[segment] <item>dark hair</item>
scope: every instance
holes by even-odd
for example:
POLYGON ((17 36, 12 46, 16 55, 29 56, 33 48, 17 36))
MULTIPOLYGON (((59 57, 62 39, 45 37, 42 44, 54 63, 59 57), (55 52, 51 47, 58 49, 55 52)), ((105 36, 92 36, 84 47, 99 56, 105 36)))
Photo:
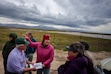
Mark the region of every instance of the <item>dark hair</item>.
POLYGON ((89 50, 89 44, 88 43, 84 41, 80 41, 80 43, 84 46, 85 50, 89 50))
POLYGON ((27 32, 29 36, 30 35, 32 39, 33 37, 33 36, 31 32, 27 32))
POLYGON ((30 32, 27 33, 30 35, 32 35, 32 33, 30 32))
POLYGON ((14 41, 17 37, 17 34, 15 33, 11 33, 7 36, 14 38, 13 39, 14 41))

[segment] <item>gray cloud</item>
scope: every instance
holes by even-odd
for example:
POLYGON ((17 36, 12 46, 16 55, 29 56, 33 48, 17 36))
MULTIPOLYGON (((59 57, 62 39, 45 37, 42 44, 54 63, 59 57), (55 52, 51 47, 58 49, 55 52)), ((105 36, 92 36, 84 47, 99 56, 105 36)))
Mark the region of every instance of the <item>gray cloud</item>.
POLYGON ((73 16, 75 19, 76 21, 77 17, 81 16, 79 19, 81 20, 78 22, 82 22, 84 26, 84 24, 91 25, 95 25, 93 26, 97 25, 101 25, 101 23, 109 23, 104 20, 111 18, 111 12, 110 14, 111 10, 111 7, 110 9, 111 4, 111 0, 87 0, 89 1, 83 0, 65 0, 64 2, 61 0, 55 0, 56 3, 64 9, 67 13, 68 16, 69 14, 69 18, 73 16))
MULTIPOLYGON (((0 6, 0 11, 1 9, 0 14, 0 15, 11 18, 15 19, 22 20, 30 21, 39 23, 52 24, 61 25, 65 25, 73 27, 76 27, 73 23, 72 21, 67 21, 63 19, 64 20, 61 20, 58 18, 53 17, 49 15, 43 16, 42 17, 39 11, 39 9, 38 11, 36 7, 34 4, 34 8, 30 9, 25 8, 27 7, 21 6, 20 7, 15 5, 15 4, 7 2, 4 3, 3 1, 4 4, 1 3, 0 6)), ((62 14, 61 17, 63 17, 62 14)))
POLYGON ((36 16, 40 17, 40 12, 36 9, 38 8, 32 7, 34 8, 28 9, 27 7, 23 6, 18 6, 12 3, 4 1, 5 2, 0 2, 0 15, 3 16, 16 19, 20 19, 23 20, 27 18, 28 19, 34 19, 34 15, 36 18, 36 16))
MULTIPOLYGON (((19 3, 22 5, 18 5, 14 4, 18 2, 18 1, 19 0, 15 1, 15 3, 6 1, 7 0, 1 0, 0 5, 0 16, 4 17, 13 18, 11 19, 21 20, 30 21, 32 23, 36 23, 49 24, 62 25, 66 26, 73 27, 83 28, 84 24, 86 26, 98 26, 102 24, 104 24, 104 25, 111 22, 109 19, 111 19, 111 0, 87 0, 89 1, 83 0, 54 0, 54 1, 58 6, 59 7, 63 9, 63 12, 65 12, 65 14, 62 14, 62 12, 57 13, 59 14, 54 15, 49 13, 50 14, 46 14, 42 15, 40 9, 43 8, 37 5, 38 3, 36 4, 37 1, 35 0, 31 0, 34 1, 35 1, 32 7, 30 8, 24 5, 30 0, 20 0, 19 3)), ((50 8, 46 7, 46 11, 47 13, 49 9, 50 11, 50 8)), ((41 1, 39 1, 37 2, 41 3, 41 1)), ((45 5, 45 2, 44 3, 45 5)), ((56 13, 56 10, 55 11, 56 13)))

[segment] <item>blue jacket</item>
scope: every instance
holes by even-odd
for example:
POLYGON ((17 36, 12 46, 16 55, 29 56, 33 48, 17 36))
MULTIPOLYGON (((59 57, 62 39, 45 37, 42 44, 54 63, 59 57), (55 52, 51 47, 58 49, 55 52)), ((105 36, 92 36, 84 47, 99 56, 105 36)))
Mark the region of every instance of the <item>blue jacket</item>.
POLYGON ((87 74, 87 68, 88 62, 86 57, 82 56, 83 57, 77 57, 70 61, 66 61, 66 63, 65 64, 60 66, 58 69, 58 74, 87 74))
MULTIPOLYGON (((25 53, 27 54, 34 53, 36 49, 32 47, 28 46, 27 47, 25 53)), ((36 42, 36 40, 35 39, 31 37, 30 39, 32 42, 36 42)))

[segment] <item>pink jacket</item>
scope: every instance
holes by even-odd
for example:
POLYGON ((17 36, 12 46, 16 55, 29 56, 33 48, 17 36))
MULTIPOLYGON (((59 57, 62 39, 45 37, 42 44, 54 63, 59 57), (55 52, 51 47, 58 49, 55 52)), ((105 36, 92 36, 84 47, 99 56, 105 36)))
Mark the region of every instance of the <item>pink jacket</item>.
POLYGON ((29 43, 30 42, 30 46, 36 48, 37 49, 36 53, 37 51, 37 55, 36 62, 42 62, 45 66, 45 68, 50 68, 50 65, 54 57, 54 47, 50 44, 46 47, 44 48, 41 43, 42 42, 31 42, 32 41, 28 39, 29 43))

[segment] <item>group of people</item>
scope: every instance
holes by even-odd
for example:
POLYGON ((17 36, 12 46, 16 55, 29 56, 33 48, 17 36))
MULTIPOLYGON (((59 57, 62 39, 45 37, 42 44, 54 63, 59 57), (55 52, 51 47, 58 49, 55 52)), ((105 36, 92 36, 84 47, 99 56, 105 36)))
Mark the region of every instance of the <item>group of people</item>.
MULTIPOLYGON (((48 34, 43 35, 43 38, 41 42, 36 42, 36 41, 33 37, 31 32, 25 32, 27 33, 22 36, 23 37, 17 38, 17 34, 13 33, 10 33, 9 36, 9 41, 7 41, 3 48, 3 53, 2 51, 3 58, 4 70, 4 74, 24 74, 25 72, 29 72, 31 74, 33 73, 30 71, 37 71, 37 74, 42 74, 42 73, 46 74, 50 74, 51 61, 52 63, 54 56, 54 48, 50 43, 50 35, 48 34), (32 63, 33 57, 34 52, 38 53, 36 55, 36 63, 42 62, 42 69, 38 69, 35 67, 30 68, 29 65, 30 64, 34 65, 33 61, 32 63), (28 67, 26 67, 26 64, 28 64, 28 67)), ((59 66, 57 70, 58 70, 58 74, 89 74, 94 74, 94 70, 93 65, 94 67, 94 62, 93 62, 91 54, 89 56, 89 52, 87 51, 89 48, 89 46, 87 42, 75 42, 66 47, 68 51, 68 55, 67 60, 65 64, 59 66)))
POLYGON ((95 73, 94 66, 92 59, 92 57, 91 59, 88 53, 86 57, 85 51, 86 52, 91 53, 87 51, 89 49, 89 45, 85 42, 76 42, 74 43, 73 43, 66 47, 68 51, 68 55, 67 59, 69 59, 64 63, 66 64, 61 65, 58 69, 58 74, 94 74, 95 73))

